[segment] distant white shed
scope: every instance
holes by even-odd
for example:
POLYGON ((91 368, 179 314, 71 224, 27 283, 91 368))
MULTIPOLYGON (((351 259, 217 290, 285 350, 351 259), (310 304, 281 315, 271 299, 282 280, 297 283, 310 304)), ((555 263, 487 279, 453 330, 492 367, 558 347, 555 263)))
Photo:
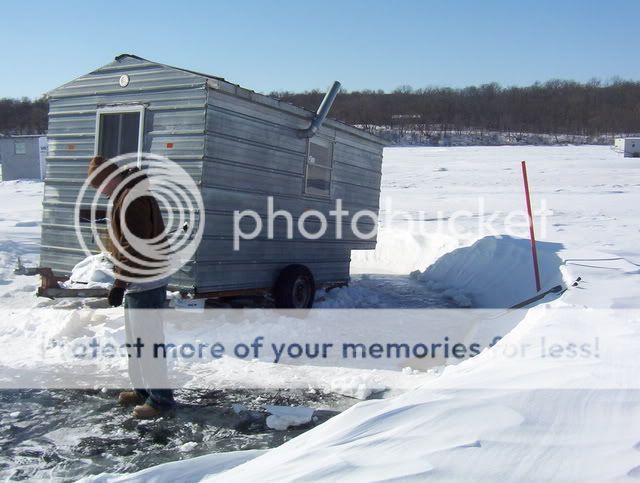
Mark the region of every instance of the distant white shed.
POLYGON ((20 135, 12 136, 0 137, 0 162, 2 165, 2 181, 21 179, 43 179, 45 174, 45 167, 47 152, 47 137, 40 135, 20 135))
POLYGON ((616 138, 614 146, 615 151, 619 152, 624 154, 624 157, 640 157, 640 137, 629 137, 627 138, 616 138))

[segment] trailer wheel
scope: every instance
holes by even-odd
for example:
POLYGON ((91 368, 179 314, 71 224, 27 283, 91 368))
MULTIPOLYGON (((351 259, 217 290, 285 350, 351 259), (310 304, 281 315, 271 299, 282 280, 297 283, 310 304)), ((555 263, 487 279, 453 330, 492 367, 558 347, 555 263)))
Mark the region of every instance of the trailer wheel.
POLYGON ((280 272, 276 280, 273 291, 274 300, 276 308, 311 308, 315 297, 315 284, 313 276, 311 272, 306 266, 298 264, 294 264, 286 267, 280 272))

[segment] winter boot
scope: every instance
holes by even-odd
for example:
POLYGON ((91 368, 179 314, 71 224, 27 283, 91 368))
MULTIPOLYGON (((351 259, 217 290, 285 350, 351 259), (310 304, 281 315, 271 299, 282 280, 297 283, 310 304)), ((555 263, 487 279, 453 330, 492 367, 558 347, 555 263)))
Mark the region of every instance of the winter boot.
POLYGON ((166 411, 161 410, 154 407, 146 403, 145 404, 136 406, 135 407, 132 414, 134 418, 141 419, 153 419, 162 416, 166 411))
POLYGON ((118 402, 123 405, 130 405, 139 404, 145 401, 143 399, 136 391, 124 391, 119 394, 118 398, 118 402))

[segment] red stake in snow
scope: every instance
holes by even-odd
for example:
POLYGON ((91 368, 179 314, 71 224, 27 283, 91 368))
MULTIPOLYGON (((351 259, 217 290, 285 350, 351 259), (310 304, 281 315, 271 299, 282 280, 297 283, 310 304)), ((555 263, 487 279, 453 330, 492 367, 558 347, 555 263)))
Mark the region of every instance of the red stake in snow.
POLYGON ((533 219, 527 173, 526 161, 521 162, 527 208, 530 233, 531 248, 536 287, 536 291, 540 292, 541 288, 540 277, 537 253, 533 219))

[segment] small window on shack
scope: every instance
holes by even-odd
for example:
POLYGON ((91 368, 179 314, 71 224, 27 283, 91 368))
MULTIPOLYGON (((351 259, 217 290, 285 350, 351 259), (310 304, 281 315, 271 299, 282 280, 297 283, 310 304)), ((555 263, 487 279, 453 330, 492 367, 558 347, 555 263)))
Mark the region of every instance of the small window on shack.
POLYGON ((140 143, 140 138, 143 114, 142 110, 139 109, 135 111, 129 111, 107 110, 103 112, 98 111, 97 134, 97 139, 96 154, 100 155, 108 159, 119 155, 138 152, 141 148, 140 143))
MULTIPOLYGON (((97 112, 95 154, 109 159, 123 154, 138 153, 138 163, 140 163, 140 154, 142 150, 141 138, 144 126, 144 106, 117 106, 100 108, 97 112)), ((107 221, 106 209, 94 209, 93 221, 97 224, 104 225, 107 221)), ((91 208, 80 208, 78 222, 83 223, 92 223, 91 208)))
POLYGON ((307 149, 307 158, 305 180, 305 193, 312 195, 322 196, 327 197, 331 197, 331 186, 333 159, 333 144, 329 141, 318 137, 309 139, 307 149))
POLYGON ((26 143, 23 141, 14 141, 14 150, 15 154, 19 155, 26 154, 26 143))

